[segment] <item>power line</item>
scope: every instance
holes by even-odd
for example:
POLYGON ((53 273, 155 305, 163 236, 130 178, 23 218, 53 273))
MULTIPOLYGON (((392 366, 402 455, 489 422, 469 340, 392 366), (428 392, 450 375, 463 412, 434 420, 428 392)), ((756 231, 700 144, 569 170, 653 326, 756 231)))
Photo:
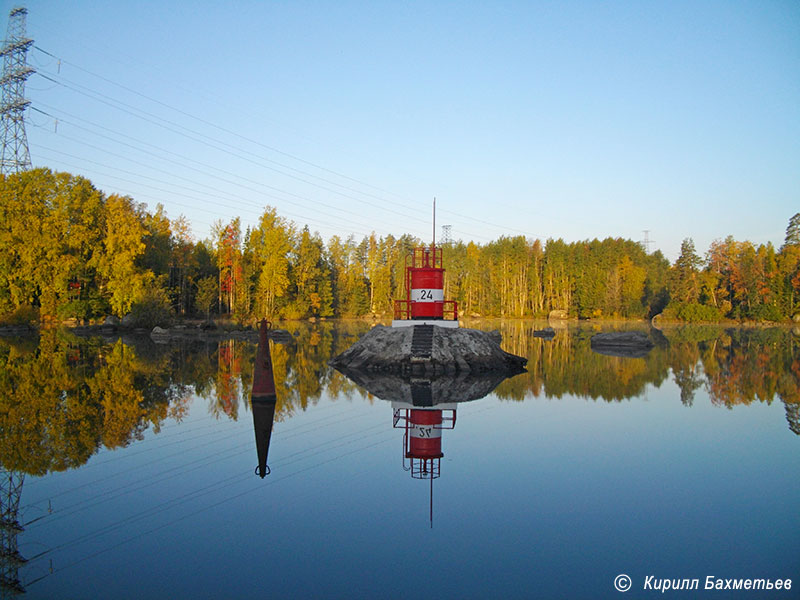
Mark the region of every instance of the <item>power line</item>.
MULTIPOLYGON (((336 176, 381 192, 397 195, 392 192, 304 159, 224 127, 151 97, 136 90, 93 72, 76 64, 56 56, 35 45, 33 48, 59 61, 59 64, 66 64, 108 83, 164 107, 228 134, 286 157, 336 176)), ((283 164, 271 161, 298 172, 321 179, 335 185, 341 185, 283 164)), ((381 198, 374 196, 377 200, 381 198)))
MULTIPOLYGON (((76 83, 67 81, 63 78, 59 80, 40 72, 36 73, 45 79, 58 84, 70 90, 93 99, 130 115, 187 138, 193 141, 227 153, 247 161, 253 162, 259 166, 265 167, 304 183, 366 205, 375 208, 400 216, 425 223, 425 220, 412 214, 395 210, 386 206, 377 205, 373 202, 352 196, 343 192, 317 184, 296 176, 284 173, 273 167, 265 166, 237 152, 237 147, 153 114, 76 83), (215 144, 228 147, 222 148, 215 144), (141 114, 131 111, 137 111, 141 114)), ((389 204, 397 204, 393 202, 385 202, 389 204)))
MULTIPOLYGON (((400 212, 388 206, 406 206, 397 202, 332 181, 262 156, 248 152, 249 156, 241 156, 241 148, 209 136, 121 101, 82 85, 51 74, 39 73, 45 79, 131 115, 188 138, 193 141, 198 142, 228 153, 268 169, 301 182, 372 207, 421 222, 426 223, 424 219, 416 217, 416 213, 400 212), (265 161, 352 192, 380 201, 384 205, 379 205, 324 186, 280 170, 274 167, 264 165, 257 161, 265 161), (221 144, 227 148, 220 148, 213 144, 221 144), (193 137, 199 136, 207 141, 193 137)), ((146 96, 101 76, 96 76, 121 88, 134 93, 189 117, 267 149, 281 153, 287 156, 336 175, 381 191, 385 190, 320 166, 241 135, 164 103, 146 96)), ((451 213, 484 225, 488 225, 503 230, 503 226, 457 213, 451 213)), ((474 238, 491 240, 491 238, 481 234, 463 231, 468 235, 474 238)), ((386 192, 398 196, 391 192, 386 192)))
MULTIPOLYGON (((215 206, 224 206, 233 210, 241 211, 243 203, 260 212, 254 218, 258 219, 265 205, 234 194, 227 193, 216 188, 207 188, 221 193, 215 194, 205 190, 200 190, 118 168, 89 159, 44 146, 39 146, 46 150, 92 164, 129 174, 140 179, 145 179, 191 192, 192 195, 162 188, 129 179, 113 174, 102 174, 109 177, 138 186, 146 187, 175 196, 179 196, 205 203, 210 203, 215 201, 201 198, 198 195, 217 199, 215 206), (236 205, 228 203, 221 204, 218 200, 237 201, 236 205)), ((346 221, 347 226, 337 226, 329 221, 321 222, 312 217, 295 213, 281 209, 281 213, 311 223, 323 224, 328 227, 346 232, 353 232, 352 224, 364 225, 350 220, 346 221)), ((197 206, 180 203, 171 198, 170 203, 175 205, 198 210, 197 206)), ((254 191, 258 194, 274 200, 288 202, 285 200, 271 195, 264 192, 254 191)), ((227 213, 222 213, 206 209, 198 209, 211 214, 226 217, 227 213)), ((163 173, 164 171, 136 161, 130 161, 163 173)), ((138 193, 127 194, 135 197, 144 198, 148 197, 138 193)), ((334 219, 341 218, 333 215, 327 215, 334 219)), ((79 143, 92 146, 81 141, 73 140, 79 143)), ((187 178, 178 177, 183 180, 193 181, 187 178)), ((298 204, 289 200, 293 204, 298 204)), ((109 153, 116 156, 120 155, 109 153)))
MULTIPOLYGON (((320 205, 349 215, 358 216, 355 212, 338 206, 315 200, 264 183, 260 181, 239 176, 232 172, 218 168, 212 165, 195 160, 186 158, 182 155, 136 139, 126 135, 113 132, 113 133, 158 150, 172 156, 182 157, 190 163, 195 163, 196 167, 190 166, 181 161, 170 158, 161 159, 179 166, 212 177, 230 185, 235 185, 282 202, 288 202, 300 206, 304 206, 291 200, 265 193, 243 185, 239 180, 254 184, 282 194, 320 205), (228 179, 212 174, 215 170, 234 178, 228 179)), ((66 136, 62 133, 60 137, 80 143, 94 149, 123 159, 138 165, 171 175, 171 172, 137 161, 133 160, 126 156, 110 152, 105 149, 92 145, 87 142, 66 136)), ((153 154, 125 142, 120 142, 111 137, 101 133, 94 132, 62 118, 59 123, 67 124, 97 136, 108 140, 115 144, 119 144, 150 156, 153 154)), ((54 119, 59 119, 54 115, 34 107, 31 110, 54 119)), ((173 175, 175 177, 196 183, 196 180, 173 175)), ((192 189, 193 193, 207 194, 207 192, 192 189)), ((209 188, 216 191, 227 194, 224 190, 209 188)), ((129 172, 127 173, 141 177, 147 177, 129 172)), ((96 126, 105 130, 110 130, 102 126, 96 126)), ((51 151, 60 152, 60 151, 50 148, 51 151)), ((330 217, 336 218, 328 213, 330 217)), ((115 168, 105 165, 109 168, 115 168)))
MULTIPOLYGON (((357 189, 271 159, 256 155, 241 148, 210 136, 82 85, 68 80, 57 74, 38 73, 41 77, 53 83, 102 103, 198 143, 206 145, 303 183, 360 203, 364 205, 422 223, 428 223, 413 212, 394 210, 392 206, 407 206, 372 193, 357 189), (340 190, 346 190, 380 202, 380 204, 355 197, 340 190), (304 178, 308 177, 342 189, 334 189, 304 178), (288 173, 270 165, 275 165, 292 172, 288 173)), ((373 189, 400 197, 396 194, 312 162, 263 143, 175 107, 63 59, 35 45, 38 51, 123 90, 184 116, 250 143, 334 175, 373 189)), ((489 221, 445 210, 443 212, 503 231, 510 228, 489 221)), ((493 240, 488 236, 463 230, 463 233, 474 239, 493 240)), ((113 131, 101 125, 92 125, 108 131, 113 131)), ((517 230, 513 230, 529 236, 529 231, 517 230)), ((283 193, 289 193, 278 188, 272 188, 283 193)), ((137 141, 146 145, 155 146, 146 142, 137 141)), ((126 135, 114 131, 115 135, 126 135)), ((80 117, 73 118, 88 122, 80 117)), ((312 202, 319 201, 303 198, 312 202)), ((50 117, 59 120, 55 115, 50 117)))

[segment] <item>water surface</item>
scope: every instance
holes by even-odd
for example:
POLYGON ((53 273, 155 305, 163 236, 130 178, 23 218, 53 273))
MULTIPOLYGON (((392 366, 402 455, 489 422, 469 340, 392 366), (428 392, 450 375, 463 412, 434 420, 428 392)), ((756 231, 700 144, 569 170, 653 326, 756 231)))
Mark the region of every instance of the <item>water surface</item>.
MULTIPOLYGON (((37 342, 0 339, 0 459, 3 465, 3 516, 20 526, 3 528, 3 598, 24 588, 27 598, 204 598, 293 597, 589 598, 618 597, 613 579, 623 572, 634 580, 627 598, 662 595, 641 588, 646 576, 681 578, 750 577, 793 579, 794 592, 773 592, 774 597, 793 597, 800 582, 797 508, 800 504, 800 341, 787 329, 676 328, 653 333, 659 343, 646 358, 611 357, 591 352, 588 339, 600 328, 560 328, 552 341, 532 336, 542 323, 511 321, 477 325, 502 330, 505 350, 529 357, 528 372, 503 382, 486 397, 455 405, 455 427, 441 431, 442 456, 436 478, 412 477, 402 423, 396 423, 393 404, 372 395, 326 365, 328 358, 349 346, 368 325, 331 322, 290 326, 295 341, 271 346, 277 398, 269 443, 269 475, 258 477, 251 389, 255 346, 238 340, 157 345, 146 338, 83 340, 65 333, 45 332, 37 342)), ((687 597, 726 594, 701 591, 673 593, 687 597)), ((739 591, 735 597, 764 597, 766 593, 739 591)))

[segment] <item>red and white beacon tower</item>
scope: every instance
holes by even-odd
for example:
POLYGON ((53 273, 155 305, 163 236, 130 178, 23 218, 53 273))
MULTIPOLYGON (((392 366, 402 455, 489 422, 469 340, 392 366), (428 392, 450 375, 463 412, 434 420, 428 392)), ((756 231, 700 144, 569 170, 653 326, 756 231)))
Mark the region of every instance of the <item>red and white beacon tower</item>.
POLYGON ((398 327, 428 324, 444 327, 458 327, 458 309, 457 302, 444 299, 444 270, 442 260, 442 249, 435 244, 435 198, 434 201, 434 237, 430 246, 417 247, 406 257, 405 272, 406 299, 395 300, 393 327, 398 327))

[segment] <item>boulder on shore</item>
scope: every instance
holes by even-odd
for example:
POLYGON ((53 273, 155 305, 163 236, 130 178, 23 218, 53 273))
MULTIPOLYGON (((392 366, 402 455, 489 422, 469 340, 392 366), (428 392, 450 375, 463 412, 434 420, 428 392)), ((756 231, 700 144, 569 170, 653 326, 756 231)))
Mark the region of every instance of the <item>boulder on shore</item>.
POLYGON ((150 336, 153 341, 157 343, 165 343, 169 341, 170 332, 169 331, 158 326, 155 326, 150 333, 150 336))
POLYGON ((591 339, 590 343, 592 350, 598 353, 607 355, 623 357, 644 357, 654 346, 654 344, 647 334, 639 331, 626 331, 624 332, 615 332, 601 333, 594 335, 591 339))
POLYGON ((431 326, 432 332, 429 352, 412 351, 412 340, 415 330, 425 326, 414 326, 395 328, 377 325, 365 334, 347 350, 331 360, 329 364, 341 371, 346 369, 375 372, 406 373, 432 375, 470 372, 476 374, 493 372, 515 374, 523 371, 528 359, 505 352, 500 347, 497 331, 491 333, 465 328, 452 328, 431 326))

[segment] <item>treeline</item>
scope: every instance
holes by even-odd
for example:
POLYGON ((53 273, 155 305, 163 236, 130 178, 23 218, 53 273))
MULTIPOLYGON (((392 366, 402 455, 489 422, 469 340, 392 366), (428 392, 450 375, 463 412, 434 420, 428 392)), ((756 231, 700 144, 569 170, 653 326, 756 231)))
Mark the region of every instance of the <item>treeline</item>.
MULTIPOLYGON (((141 325, 154 325, 174 316, 226 314, 243 321, 258 318, 282 318, 392 316, 394 300, 404 297, 405 258, 421 241, 409 235, 321 240, 320 236, 281 217, 274 208, 266 207, 256 226, 242 231, 240 219, 214 225, 212 239, 196 241, 185 218, 168 219, 159 204, 154 211, 128 197, 102 194, 85 178, 41 168, 0 179, 0 314, 5 322, 44 319, 93 319, 131 314, 141 325)), ((578 318, 648 318, 663 312, 666 317, 690 321, 718 321, 724 319, 782 320, 800 311, 800 214, 792 216, 782 249, 729 239, 714 242, 704 259, 697 254, 691 239, 684 240, 679 258, 672 264, 658 251, 648 255, 637 241, 618 239, 572 242, 506 236, 484 245, 451 241, 443 246, 446 298, 456 300, 463 316, 543 317, 556 310, 578 318)))

